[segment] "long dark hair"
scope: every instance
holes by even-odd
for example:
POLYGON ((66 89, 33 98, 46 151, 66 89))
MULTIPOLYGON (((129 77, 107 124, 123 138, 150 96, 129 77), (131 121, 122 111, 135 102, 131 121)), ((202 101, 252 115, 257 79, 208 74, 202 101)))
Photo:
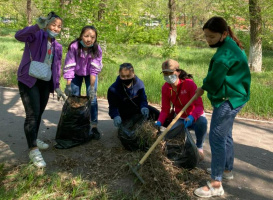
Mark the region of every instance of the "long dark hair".
POLYGON ((186 79, 193 79, 193 75, 191 74, 189 74, 185 71, 181 69, 176 69, 177 72, 180 72, 179 77, 179 79, 185 80, 186 79))
POLYGON ((242 44, 239 40, 234 34, 230 27, 229 25, 228 27, 226 20, 221 17, 216 16, 211 18, 204 24, 203 29, 209 29, 210 31, 223 34, 225 30, 226 31, 227 31, 229 36, 234 40, 241 49, 245 49, 244 48, 242 44))
POLYGON ((87 26, 83 27, 81 31, 80 36, 70 43, 69 48, 68 46, 68 51, 69 51, 72 44, 73 43, 77 41, 78 43, 78 56, 80 56, 81 52, 84 47, 80 44, 81 39, 82 41, 82 36, 86 30, 90 29, 94 31, 96 35, 96 38, 94 43, 93 46, 88 48, 88 54, 92 54, 90 55, 94 58, 96 58, 100 56, 100 53, 98 49, 97 37, 98 37, 97 31, 95 27, 93 26, 87 26))

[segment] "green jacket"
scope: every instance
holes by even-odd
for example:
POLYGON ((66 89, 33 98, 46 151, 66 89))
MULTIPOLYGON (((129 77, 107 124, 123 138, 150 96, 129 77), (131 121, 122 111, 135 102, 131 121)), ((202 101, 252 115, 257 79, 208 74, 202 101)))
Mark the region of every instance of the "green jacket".
POLYGON ((209 66, 208 73, 206 77, 203 81, 202 89, 207 91, 209 100, 210 100, 213 107, 219 107, 224 101, 229 100, 233 108, 236 108, 244 104, 249 100, 250 96, 250 89, 251 77, 247 59, 245 52, 240 49, 236 43, 232 38, 228 36, 225 40, 223 44, 217 50, 215 54, 212 58, 209 66))

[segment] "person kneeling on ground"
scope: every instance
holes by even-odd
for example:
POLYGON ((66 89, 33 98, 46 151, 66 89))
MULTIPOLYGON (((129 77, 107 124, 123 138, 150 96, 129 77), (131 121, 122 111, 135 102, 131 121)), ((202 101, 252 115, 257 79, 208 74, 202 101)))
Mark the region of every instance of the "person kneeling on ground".
MULTIPOLYGON (((164 78, 166 82, 162 87, 162 109, 160 113, 159 117, 155 124, 156 126, 160 126, 164 125, 166 119, 170 113, 171 105, 172 104, 174 108, 176 114, 178 114, 182 109, 195 94, 197 87, 193 80, 193 76, 185 71, 179 68, 179 63, 174 60, 170 59, 162 63, 162 71, 164 78)), ((175 131, 176 127, 181 126, 185 126, 185 128, 194 129, 196 137, 196 145, 198 149, 200 157, 200 161, 204 159, 203 148, 203 143, 206 135, 207 129, 207 120, 205 116, 203 104, 201 97, 200 97, 192 103, 182 115, 180 119, 175 123, 166 135, 164 139, 171 139, 176 137, 178 133, 175 131)))
POLYGON ((114 83, 109 87, 107 96, 109 105, 109 114, 111 118, 114 122, 114 125, 119 128, 119 134, 122 127, 131 128, 134 124, 142 121, 147 119, 151 119, 156 120, 159 114, 159 111, 153 107, 148 105, 146 93, 145 92, 144 83, 135 75, 133 66, 129 63, 123 63, 119 69, 119 75, 114 83))

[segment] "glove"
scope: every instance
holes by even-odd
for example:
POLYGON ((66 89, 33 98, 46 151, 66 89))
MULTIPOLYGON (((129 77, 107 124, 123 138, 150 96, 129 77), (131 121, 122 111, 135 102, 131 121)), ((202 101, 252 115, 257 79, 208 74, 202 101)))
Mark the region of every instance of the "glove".
POLYGON ((192 125, 193 121, 194 121, 194 117, 191 115, 190 115, 184 120, 184 124, 185 128, 186 128, 192 125))
POLYGON ((122 120, 120 116, 118 116, 114 117, 113 121, 114 119, 114 124, 116 127, 120 127, 120 126, 122 122, 122 120))
POLYGON ((142 109, 141 107, 141 112, 143 116, 147 119, 149 115, 149 109, 147 107, 143 107, 142 109))
POLYGON ((155 124, 156 128, 157 127, 163 126, 162 125, 160 121, 156 121, 155 124))
POLYGON ((71 85, 66 85, 65 92, 66 96, 71 96, 72 94, 72 90, 71 85))
POLYGON ((37 23, 40 29, 43 29, 47 26, 48 22, 48 18, 44 17, 40 17, 36 19, 36 23, 37 23))
POLYGON ((157 135, 157 136, 161 135, 162 131, 161 132, 161 128, 164 129, 164 128, 161 123, 160 121, 156 121, 155 124, 154 124, 156 129, 158 130, 157 135))
POLYGON ((90 86, 88 93, 89 93, 89 96, 91 100, 94 99, 96 94, 95 89, 94 87, 90 86))
POLYGON ((64 94, 61 90, 60 88, 56 88, 55 91, 57 94, 57 100, 59 101, 62 96, 63 101, 64 100, 65 102, 66 98, 64 94))

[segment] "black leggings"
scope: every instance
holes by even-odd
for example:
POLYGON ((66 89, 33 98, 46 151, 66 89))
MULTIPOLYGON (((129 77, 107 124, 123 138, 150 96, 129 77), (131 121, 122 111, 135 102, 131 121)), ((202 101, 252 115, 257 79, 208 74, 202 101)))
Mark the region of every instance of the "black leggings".
POLYGON ((31 88, 20 82, 18 82, 18 85, 20 94, 25 110, 26 116, 24 126, 24 130, 29 148, 37 147, 36 139, 37 139, 40 124, 42 115, 48 102, 50 91, 50 82, 43 81, 37 79, 37 81, 33 87, 31 88))

